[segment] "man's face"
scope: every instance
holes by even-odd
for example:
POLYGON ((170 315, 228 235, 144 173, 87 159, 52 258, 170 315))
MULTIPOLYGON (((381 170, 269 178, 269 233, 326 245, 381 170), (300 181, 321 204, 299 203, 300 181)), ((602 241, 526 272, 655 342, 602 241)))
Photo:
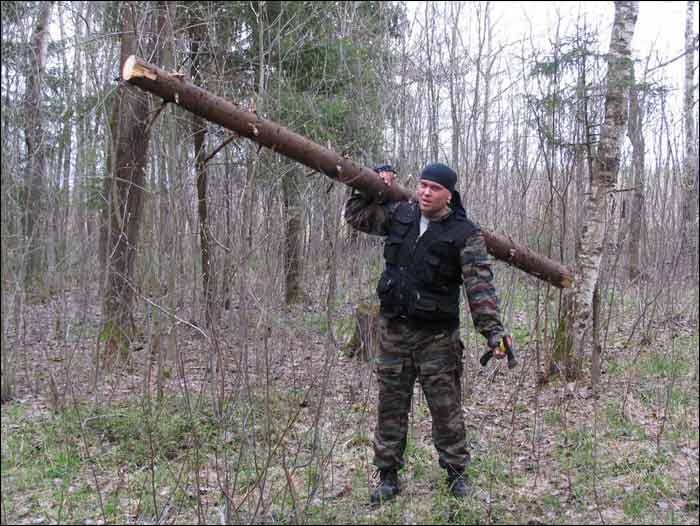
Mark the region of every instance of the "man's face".
POLYGON ((438 183, 427 180, 420 180, 416 194, 420 209, 423 215, 429 218, 440 215, 445 209, 451 197, 451 192, 446 188, 438 183))
POLYGON ((383 170, 379 172, 379 175, 386 184, 390 186, 392 185, 396 177, 396 174, 390 171, 383 170))

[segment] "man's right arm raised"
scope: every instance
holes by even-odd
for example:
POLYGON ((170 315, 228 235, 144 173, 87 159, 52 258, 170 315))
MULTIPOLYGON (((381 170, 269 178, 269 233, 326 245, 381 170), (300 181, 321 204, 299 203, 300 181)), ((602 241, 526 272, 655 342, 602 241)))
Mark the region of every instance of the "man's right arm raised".
POLYGON ((358 230, 371 235, 383 236, 387 235, 391 217, 400 203, 394 202, 381 204, 368 199, 360 192, 354 191, 353 194, 346 203, 345 208, 345 219, 352 227, 358 230))

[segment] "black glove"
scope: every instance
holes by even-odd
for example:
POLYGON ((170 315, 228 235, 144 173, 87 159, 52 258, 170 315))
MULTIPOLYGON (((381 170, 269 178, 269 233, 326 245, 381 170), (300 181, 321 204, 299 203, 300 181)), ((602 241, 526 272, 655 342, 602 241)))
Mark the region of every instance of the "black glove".
POLYGON ((498 348, 505 353, 508 359, 508 368, 511 369, 517 365, 517 361, 514 354, 514 347, 511 335, 504 335, 500 337, 496 337, 490 336, 488 339, 489 350, 479 359, 482 366, 486 366, 494 354, 494 350, 498 348))

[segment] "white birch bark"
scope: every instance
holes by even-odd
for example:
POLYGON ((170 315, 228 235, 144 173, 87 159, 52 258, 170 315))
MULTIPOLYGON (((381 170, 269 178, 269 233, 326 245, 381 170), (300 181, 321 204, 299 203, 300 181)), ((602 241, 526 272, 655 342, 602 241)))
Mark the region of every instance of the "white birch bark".
MULTIPOLYGON (((693 238, 692 233, 696 222, 698 197, 698 168, 697 139, 695 135, 694 108, 694 94, 695 90, 693 85, 695 56, 695 35, 693 31, 694 7, 694 0, 688 0, 687 5, 687 12, 685 30, 685 42, 686 46, 685 67, 684 108, 686 143, 685 166, 685 175, 683 183, 683 201, 682 212, 683 244, 682 251, 688 257, 697 256, 697 235, 693 238)), ((697 234, 697 226, 694 230, 697 234)))
POLYGON ((617 1, 608 57, 608 74, 604 121, 602 126, 597 156, 595 160, 590 193, 584 207, 584 219, 578 242, 573 297, 569 319, 569 331, 573 338, 574 352, 577 357, 583 356, 583 339, 590 322, 594 289, 599 277, 604 241, 606 217, 610 193, 615 190, 620 160, 620 148, 627 122, 627 104, 632 77, 631 46, 639 5, 637 1, 617 1))

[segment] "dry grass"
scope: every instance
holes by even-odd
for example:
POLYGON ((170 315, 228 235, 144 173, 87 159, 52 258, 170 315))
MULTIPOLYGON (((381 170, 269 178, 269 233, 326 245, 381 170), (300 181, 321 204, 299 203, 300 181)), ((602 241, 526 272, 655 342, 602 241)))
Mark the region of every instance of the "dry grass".
MULTIPOLYGON (((554 382, 539 390, 534 383, 534 344, 521 335, 520 368, 510 371, 502 365, 479 369, 477 340, 469 336, 465 418, 473 459, 469 472, 475 495, 461 504, 448 497, 431 438, 429 412, 417 386, 400 496, 394 502, 374 510, 368 503, 373 474, 371 440, 376 390, 369 366, 343 357, 329 342, 326 322, 313 309, 266 316, 267 325, 251 324, 247 342, 235 338, 236 326, 220 326, 218 347, 224 360, 224 374, 213 383, 206 377, 207 355, 216 347, 187 327, 177 327, 177 352, 165 358, 163 396, 159 399, 154 370, 157 359, 150 357, 148 344, 133 353, 133 360, 100 379, 100 397, 94 397, 92 344, 97 325, 92 309, 65 342, 29 332, 19 364, 17 399, 2 406, 2 523, 219 523, 223 520, 238 523, 386 524, 391 523, 607 523, 692 524, 698 522, 698 442, 697 327, 686 318, 675 318, 671 327, 658 326, 651 341, 624 346, 629 327, 624 320, 612 329, 604 361, 603 381, 598 398, 584 384, 554 382), (212 404, 212 391, 218 394, 222 376, 224 396, 220 404, 212 404), (151 380, 143 373, 151 363, 151 380)), ((52 326, 50 303, 30 307, 31 327, 52 326)))

